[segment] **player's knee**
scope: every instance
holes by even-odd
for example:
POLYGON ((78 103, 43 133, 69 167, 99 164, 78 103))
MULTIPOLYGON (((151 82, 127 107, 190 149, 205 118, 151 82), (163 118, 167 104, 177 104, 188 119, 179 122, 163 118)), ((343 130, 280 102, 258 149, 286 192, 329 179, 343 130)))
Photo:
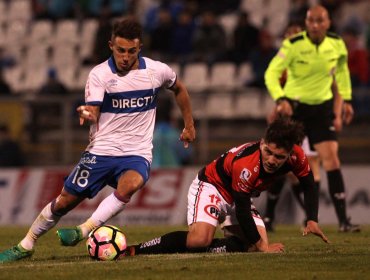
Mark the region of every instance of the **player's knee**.
POLYGON ((126 203, 130 201, 131 197, 140 189, 140 186, 139 186, 135 184, 131 185, 127 185, 119 187, 115 192, 115 196, 120 200, 126 202, 126 203))
POLYGON ((205 235, 197 235, 189 233, 188 235, 187 242, 187 247, 189 248, 193 248, 206 247, 210 245, 212 241, 212 239, 205 235))
POLYGON ((144 184, 144 180, 140 174, 134 171, 128 171, 120 177, 117 188, 116 193, 119 197, 123 197, 129 199, 130 199, 132 195, 138 191, 144 184))
POLYGON ((58 200, 54 199, 51 203, 51 212, 55 215, 60 217, 65 215, 69 212, 70 208, 68 203, 64 200, 58 200))
POLYGON ((339 159, 333 159, 323 162, 323 166, 326 171, 328 171, 335 170, 340 168, 340 163, 339 159))

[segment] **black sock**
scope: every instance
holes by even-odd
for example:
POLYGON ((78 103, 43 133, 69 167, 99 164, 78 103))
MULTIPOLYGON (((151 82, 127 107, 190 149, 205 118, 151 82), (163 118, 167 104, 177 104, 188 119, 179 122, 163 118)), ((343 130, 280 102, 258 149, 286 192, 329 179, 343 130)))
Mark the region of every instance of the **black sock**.
POLYGON ((329 189, 330 195, 333 202, 339 223, 345 223, 347 220, 346 210, 345 197, 345 192, 344 183, 340 169, 329 171, 327 173, 329 189))
POLYGON ((135 255, 142 254, 160 254, 183 253, 187 251, 186 244, 187 237, 188 231, 175 231, 177 232, 172 232, 146 242, 144 242, 134 246, 135 248, 135 255))
POLYGON ((274 219, 275 208, 277 203, 279 199, 279 197, 285 182, 285 177, 283 177, 274 182, 276 183, 274 183, 268 190, 267 195, 266 209, 265 214, 265 218, 269 218, 272 223, 274 219))
POLYGON ((244 244, 242 240, 235 236, 229 236, 231 237, 223 238, 217 238, 213 239, 212 243, 206 248, 206 252, 216 253, 233 252, 245 252, 245 248, 244 244))
POLYGON ((244 252, 245 248, 244 244, 242 240, 235 236, 224 238, 217 238, 213 239, 209 247, 204 247, 187 249, 186 242, 188 231, 175 231, 177 232, 172 232, 146 242, 144 242, 134 246, 135 250, 135 255, 144 254, 160 254, 183 253, 191 253, 210 252, 214 253, 233 252, 244 252))

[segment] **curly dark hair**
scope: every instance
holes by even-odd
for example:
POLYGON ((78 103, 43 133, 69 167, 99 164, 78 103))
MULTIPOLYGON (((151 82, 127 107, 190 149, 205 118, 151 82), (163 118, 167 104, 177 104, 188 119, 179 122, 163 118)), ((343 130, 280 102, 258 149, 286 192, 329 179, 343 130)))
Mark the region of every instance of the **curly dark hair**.
POLYGON ((115 22, 113 26, 112 33, 112 38, 119 37, 121 37, 130 40, 139 39, 141 43, 142 41, 142 33, 143 33, 141 24, 136 20, 130 18, 126 18, 115 22))
POLYGON ((286 117, 279 117, 268 126, 266 130, 264 139, 266 143, 274 143, 279 148, 283 148, 287 151, 291 151, 295 143, 296 144, 301 144, 305 135, 304 132, 304 128, 302 123, 292 120, 286 117))

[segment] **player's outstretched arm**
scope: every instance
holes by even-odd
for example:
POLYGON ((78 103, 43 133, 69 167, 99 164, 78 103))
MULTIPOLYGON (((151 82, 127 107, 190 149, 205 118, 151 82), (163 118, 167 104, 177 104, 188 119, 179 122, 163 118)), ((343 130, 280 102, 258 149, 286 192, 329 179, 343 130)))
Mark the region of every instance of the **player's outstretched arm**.
POLYGON ((189 144, 195 140, 196 134, 192 112, 189 94, 184 84, 177 78, 176 83, 169 89, 175 93, 176 102, 181 112, 183 118, 184 124, 184 128, 180 136, 180 140, 184 143, 184 147, 187 148, 189 144))
POLYGON ((77 111, 79 114, 80 125, 83 125, 85 121, 89 121, 91 123, 96 123, 99 117, 100 113, 100 107, 96 106, 82 105, 77 108, 77 111))
POLYGON ((261 239, 255 244, 251 246, 248 250, 248 252, 256 252, 275 253, 280 253, 284 252, 284 245, 281 243, 273 243, 269 244, 268 239, 266 228, 262 226, 258 225, 257 224, 257 229, 261 237, 261 239))
POLYGON ((303 236, 307 236, 310 232, 311 233, 315 235, 320 237, 324 242, 329 243, 330 243, 329 239, 327 238, 320 228, 317 222, 310 220, 306 222, 308 223, 307 224, 306 227, 305 227, 303 232, 303 236))

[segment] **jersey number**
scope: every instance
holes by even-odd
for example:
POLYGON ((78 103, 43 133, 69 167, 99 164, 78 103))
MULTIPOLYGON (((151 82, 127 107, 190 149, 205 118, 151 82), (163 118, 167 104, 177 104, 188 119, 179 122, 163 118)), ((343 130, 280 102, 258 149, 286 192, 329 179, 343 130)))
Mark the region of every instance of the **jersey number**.
POLYGON ((73 184, 77 184, 79 187, 83 188, 87 186, 88 184, 88 179, 90 175, 90 173, 88 170, 82 169, 79 167, 81 166, 77 166, 75 175, 74 176, 72 182, 73 184))

